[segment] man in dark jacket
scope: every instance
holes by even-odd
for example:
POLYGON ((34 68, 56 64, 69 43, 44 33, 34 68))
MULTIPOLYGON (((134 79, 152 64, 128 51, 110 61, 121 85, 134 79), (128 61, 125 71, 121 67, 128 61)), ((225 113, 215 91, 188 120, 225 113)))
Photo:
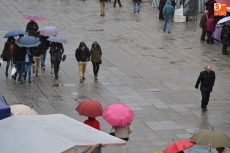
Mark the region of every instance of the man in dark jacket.
POLYGON ((81 82, 86 79, 85 78, 84 76, 87 63, 90 59, 90 54, 89 49, 84 42, 81 42, 79 46, 80 47, 76 49, 75 55, 76 59, 78 62, 79 69, 80 81, 81 82))
POLYGON ((159 14, 159 18, 160 20, 164 20, 163 10, 165 3, 166 5, 166 0, 160 0, 159 7, 158 5, 159 14))
POLYGON ((43 49, 42 43, 40 43, 37 47, 33 47, 31 48, 33 51, 33 56, 34 54, 33 61, 34 61, 33 66, 33 75, 35 76, 39 76, 39 71, 40 67, 41 57, 43 49))
POLYGON ((37 37, 38 35, 38 28, 39 30, 38 24, 33 20, 29 20, 31 21, 27 24, 26 29, 27 34, 28 32, 28 36, 32 36, 37 37))
POLYGON ((50 38, 48 36, 44 36, 40 35, 39 39, 42 44, 41 43, 42 47, 43 52, 42 50, 41 62, 41 66, 43 69, 44 71, 45 69, 45 63, 47 51, 50 46, 50 42, 46 39, 50 38))
POLYGON ((203 112, 207 111, 207 107, 209 100, 210 94, 212 91, 215 81, 215 72, 211 70, 211 66, 207 66, 205 71, 200 72, 200 74, 196 83, 195 87, 197 90, 201 81, 201 85, 200 88, 202 97, 201 106, 202 112, 203 112))
MULTIPOLYGON (((13 64, 16 65, 17 72, 19 75, 18 79, 18 83, 22 84, 23 83, 22 80, 22 74, 24 70, 25 62, 26 48, 24 47, 20 47, 17 45, 15 45, 14 49, 13 64)), ((17 76, 15 73, 15 77, 14 75, 15 78, 14 79, 15 81, 17 76)))
POLYGON ((229 55, 228 51, 227 53, 227 48, 229 44, 230 46, 230 22, 226 22, 222 29, 220 39, 221 37, 221 41, 223 45, 222 50, 222 54, 225 55, 229 55))
POLYGON ((202 32, 200 41, 204 41, 203 42, 205 41, 206 29, 206 23, 208 19, 208 12, 206 9, 200 20, 200 28, 202 28, 202 32))

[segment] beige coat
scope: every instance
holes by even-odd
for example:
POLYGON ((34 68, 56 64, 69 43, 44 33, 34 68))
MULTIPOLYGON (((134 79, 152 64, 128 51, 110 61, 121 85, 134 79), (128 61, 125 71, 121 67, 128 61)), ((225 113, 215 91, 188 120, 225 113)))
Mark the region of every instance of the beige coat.
POLYGON ((115 136, 119 138, 128 138, 130 133, 132 133, 133 129, 133 127, 130 123, 129 125, 127 125, 123 127, 113 126, 113 129, 115 129, 115 136))

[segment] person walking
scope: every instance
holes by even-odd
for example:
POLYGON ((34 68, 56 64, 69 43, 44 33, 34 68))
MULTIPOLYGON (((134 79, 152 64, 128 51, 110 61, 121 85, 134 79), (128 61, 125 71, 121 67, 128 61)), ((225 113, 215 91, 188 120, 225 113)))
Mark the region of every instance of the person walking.
POLYGON ((120 1, 121 0, 114 0, 114 4, 113 7, 116 7, 116 2, 118 1, 119 6, 122 7, 123 6, 120 1))
POLYGON ((214 37, 213 39, 212 35, 215 30, 215 23, 214 16, 213 16, 207 20, 206 29, 206 30, 208 37, 206 42, 209 44, 213 44, 214 42, 214 37))
POLYGON ((33 50, 31 48, 27 48, 26 50, 25 59, 25 74, 24 79, 25 81, 28 73, 28 82, 31 83, 32 83, 31 76, 31 71, 33 60, 33 55, 34 57, 33 52, 33 50))
POLYGON ((166 0, 160 0, 158 8, 159 12, 159 20, 164 20, 163 9, 166 3, 166 0))
POLYGON ((223 27, 222 26, 221 36, 220 36, 222 44, 223 44, 222 50, 222 54, 225 55, 229 55, 228 51, 227 53, 227 48, 230 44, 230 21, 228 21, 228 23, 227 21, 223 27))
POLYGON ((43 51, 42 50, 41 61, 41 67, 44 71, 45 70, 45 66, 46 68, 45 63, 47 51, 50 46, 50 42, 46 39, 50 38, 48 36, 44 36, 40 35, 39 39, 42 45, 42 49, 43 51))
POLYGON ((205 40, 206 30, 206 25, 208 18, 208 10, 205 10, 203 15, 202 16, 200 20, 200 24, 199 25, 201 29, 202 27, 202 32, 201 36, 200 41, 204 41, 203 42, 207 40, 205 40))
POLYGON ((115 137, 117 137, 126 141, 130 140, 129 139, 129 134, 131 134, 133 130, 133 126, 130 124, 132 123, 129 124, 125 126, 119 127, 121 126, 114 126, 111 128, 115 130, 115 137))
POLYGON ((101 62, 102 52, 101 48, 97 41, 94 41, 90 50, 91 61, 93 66, 93 71, 95 80, 99 79, 98 78, 98 76, 99 66, 101 62))
POLYGON ((76 50, 75 55, 76 60, 78 61, 79 71, 80 78, 80 82, 84 82, 82 81, 85 80, 85 77, 84 77, 87 64, 87 63, 90 59, 90 53, 88 48, 84 42, 80 42, 79 46, 76 50))
POLYGON ((42 44, 41 43, 36 47, 30 48, 33 49, 33 56, 34 54, 33 61, 34 61, 33 68, 33 75, 35 76, 39 76, 39 72, 41 59, 42 52, 43 48, 42 50, 42 44))
POLYGON ((98 130, 102 130, 100 128, 100 122, 98 120, 97 121, 95 117, 88 117, 88 119, 84 121, 84 124, 88 125, 98 130))
POLYGON ((62 55, 64 52, 64 48, 62 44, 60 43, 52 42, 50 51, 51 55, 51 61, 53 61, 54 67, 55 80, 56 79, 60 77, 58 75, 60 63, 62 59, 62 55))
POLYGON ((165 21, 163 30, 166 31, 167 25, 168 27, 168 33, 170 33, 171 27, 172 18, 174 14, 174 9, 170 0, 167 0, 166 4, 163 9, 163 14, 165 18, 164 19, 165 21))
POLYGON ((26 31, 28 34, 28 36, 31 36, 38 37, 38 32, 39 28, 37 23, 33 20, 30 20, 30 23, 29 21, 26 27, 26 31))
POLYGON ((202 112, 208 111, 207 110, 207 106, 209 101, 210 95, 210 94, 212 91, 215 81, 216 77, 215 78, 215 73, 216 72, 212 71, 211 66, 207 65, 209 66, 207 66, 205 71, 200 72, 200 74, 198 78, 196 83, 195 87, 197 90, 201 81, 201 83, 200 88, 202 97, 201 106, 202 112))
POLYGON ((1 59, 2 57, 3 61, 7 61, 6 69, 5 71, 5 75, 8 76, 8 71, 10 64, 12 69, 13 63, 13 55, 15 42, 15 38, 13 37, 9 37, 6 42, 5 41, 3 52, 2 50, 1 59))
POLYGON ((105 0, 100 0, 100 9, 101 15, 99 16, 105 16, 105 0))
POLYGON ((137 7, 137 11, 139 14, 140 8, 140 6, 141 0, 133 0, 133 3, 134 13, 136 13, 136 5, 137 7))

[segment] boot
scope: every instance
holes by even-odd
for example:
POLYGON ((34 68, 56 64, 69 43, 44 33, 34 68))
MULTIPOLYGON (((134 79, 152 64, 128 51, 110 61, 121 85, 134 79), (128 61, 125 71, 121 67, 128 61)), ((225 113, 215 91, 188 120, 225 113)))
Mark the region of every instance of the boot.
POLYGON ((228 55, 230 54, 226 51, 222 51, 222 54, 224 55, 228 55))

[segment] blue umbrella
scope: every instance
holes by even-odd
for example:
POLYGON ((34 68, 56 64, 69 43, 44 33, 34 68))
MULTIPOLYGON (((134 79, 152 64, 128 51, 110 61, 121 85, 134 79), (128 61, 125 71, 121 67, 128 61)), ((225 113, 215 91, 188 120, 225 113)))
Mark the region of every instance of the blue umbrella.
POLYGON ((41 42, 36 38, 32 36, 24 36, 26 37, 22 37, 15 43, 20 47, 28 47, 26 48, 30 47, 34 47, 38 46, 41 42))
POLYGON ((189 152, 192 153, 210 153, 209 150, 203 149, 193 149, 189 152))
POLYGON ((225 23, 226 22, 230 21, 230 16, 226 17, 225 17, 220 20, 219 20, 217 24, 225 23))
POLYGON ((9 31, 3 38, 8 38, 12 36, 14 37, 15 36, 24 35, 27 33, 25 31, 21 30, 11 30, 13 31, 9 31))
POLYGON ((11 110, 6 101, 4 97, 2 97, 4 96, 0 94, 0 120, 2 120, 3 119, 11 116, 11 110))

